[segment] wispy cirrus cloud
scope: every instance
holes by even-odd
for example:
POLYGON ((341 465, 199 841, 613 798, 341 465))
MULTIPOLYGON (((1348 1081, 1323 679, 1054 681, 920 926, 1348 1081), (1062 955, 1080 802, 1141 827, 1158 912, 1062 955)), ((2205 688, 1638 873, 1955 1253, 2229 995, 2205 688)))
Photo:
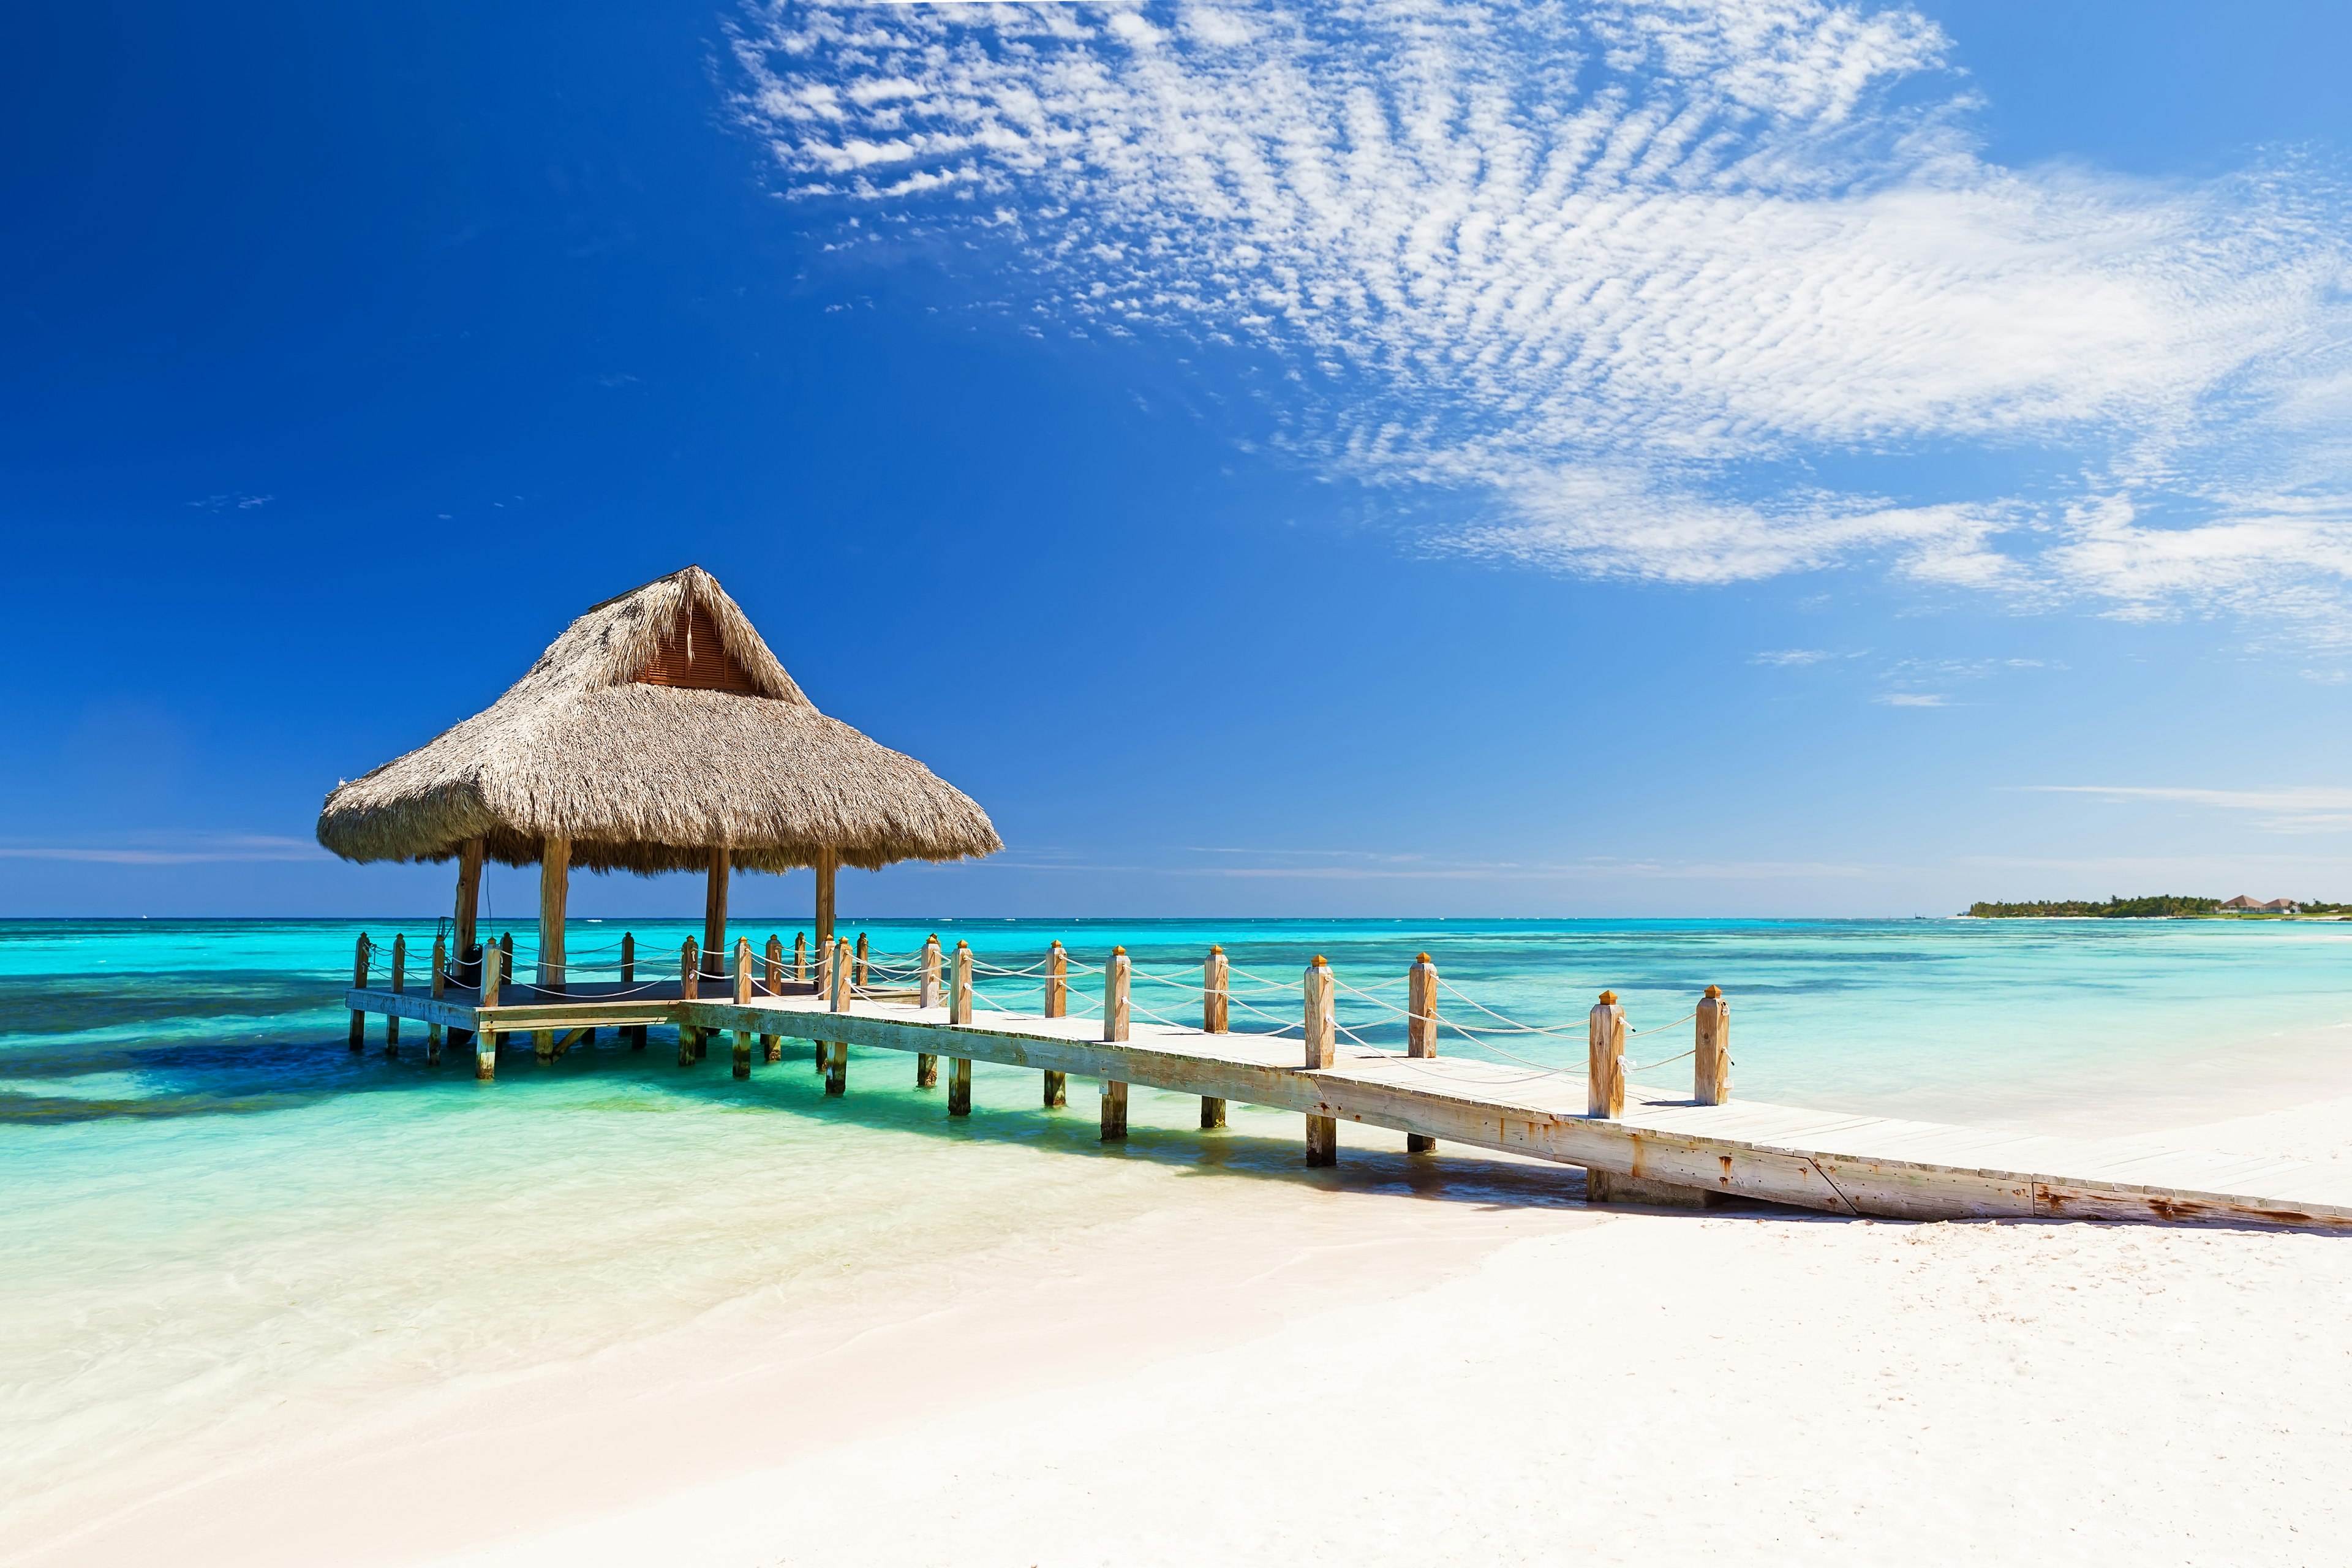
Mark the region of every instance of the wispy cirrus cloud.
POLYGON ((2321 832, 2352 828, 2352 788, 2310 785, 2231 789, 2178 786, 2075 785, 2030 785, 2020 787, 2033 793, 2086 795, 2112 801, 2165 802, 2252 815, 2263 828, 2283 832, 2321 832))
POLYGON ((322 860, 331 857, 314 841, 273 836, 219 834, 206 835, 155 834, 128 836, 110 843, 72 843, 24 840, 0 840, 0 859, 51 860, 127 865, 163 865, 322 860))
POLYGON ((1241 348, 1278 369, 1286 440, 1330 471, 1486 498, 1447 546, 1549 569, 1706 584, 1877 561, 1905 579, 2037 601, 2084 596, 2130 616, 2258 607, 2326 640, 2352 576, 2352 308, 2345 201, 2318 170, 2275 168, 2204 183, 2157 183, 1986 163, 1967 130, 1975 105, 1947 63, 1951 40, 1916 11, 1814 0, 1663 0, 1576 6, 1340 3, 864 7, 790 3, 751 11, 736 33, 740 116, 771 148, 784 189, 836 212, 842 246, 950 237, 988 257, 988 275, 1039 325, 1111 334, 1154 332, 1241 348), (1819 480, 1815 458, 1888 460, 1955 447, 2050 451, 2038 492, 1910 494, 1819 480))

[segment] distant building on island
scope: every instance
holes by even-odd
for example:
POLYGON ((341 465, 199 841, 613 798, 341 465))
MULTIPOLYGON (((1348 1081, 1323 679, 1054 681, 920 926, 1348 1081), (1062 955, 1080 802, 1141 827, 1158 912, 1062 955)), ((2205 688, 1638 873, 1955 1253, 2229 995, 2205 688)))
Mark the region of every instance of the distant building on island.
POLYGON ((2295 900, 2281 899, 2265 901, 2258 901, 2246 895, 2240 895, 2221 902, 2221 908, 2225 910, 2289 914, 2300 912, 2301 906, 2295 900))

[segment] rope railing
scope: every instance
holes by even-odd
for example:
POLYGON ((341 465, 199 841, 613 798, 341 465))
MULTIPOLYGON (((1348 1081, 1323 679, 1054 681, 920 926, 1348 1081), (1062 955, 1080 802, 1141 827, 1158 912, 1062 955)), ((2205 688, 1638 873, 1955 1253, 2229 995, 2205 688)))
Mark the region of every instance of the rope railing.
MULTIPOLYGON (((1442 1037, 1477 1059, 1478 1082, 1489 1084, 1583 1076, 1600 1057, 1555 1063, 1524 1056, 1512 1046, 1600 1042, 1604 1021, 1617 1041, 1613 1073, 1648 1073, 1698 1058, 1699 1097, 1727 1094, 1729 1055, 1719 991, 1672 1022, 1635 1029, 1611 992, 1582 1023, 1543 1024, 1511 1016, 1421 965, 1408 975, 1359 984, 1329 973, 1319 959, 1328 1041, 1344 1041, 1360 1058, 1391 1061, 1418 1075, 1457 1075, 1469 1058, 1437 1058, 1433 1044, 1442 1037), (1699 1022, 1696 1044, 1650 1061, 1632 1061, 1623 1042, 1664 1035, 1699 1022), (1496 1078, 1496 1065, 1523 1069, 1517 1076, 1496 1078), (1411 993, 1402 1005, 1392 994, 1401 985, 1411 993), (1457 1005, 1433 1006, 1440 994, 1457 1005)), ((478 927, 474 965, 454 948, 452 921, 444 916, 428 935, 362 936, 355 955, 355 973, 368 986, 388 984, 387 959, 404 952, 403 987, 415 992, 431 984, 433 942, 443 942, 444 980, 467 989, 479 983, 480 954, 494 947, 503 953, 499 988, 507 997, 607 1001, 678 988, 676 954, 695 946, 689 935, 676 948, 625 931, 618 940, 564 946, 557 981, 525 976, 546 963, 544 950, 508 931, 496 941, 478 927)), ((1234 1034, 1269 1041, 1306 1035, 1314 1056, 1314 1025, 1298 1010, 1313 987, 1237 968, 1218 949, 1203 965, 1160 972, 1127 965, 1119 1003, 1124 1014, 1175 1031, 1224 1030, 1224 1018, 1236 1015, 1234 1034), (1133 990, 1147 985, 1199 996, 1200 1018, 1171 1016, 1183 1009, 1166 1000, 1157 1009, 1135 1001, 1133 990)), ((1054 1016, 1097 1020, 1108 1004, 1092 980, 1108 973, 1056 942, 1056 953, 1023 965, 964 953, 971 1005, 1003 1016, 1045 1016, 1057 979, 1063 997, 1054 1016)), ((934 941, 911 951, 868 949, 847 959, 856 966, 847 992, 858 1000, 902 1004, 928 977, 938 981, 943 1003, 950 987, 946 958, 934 941)), ((779 962, 803 994, 831 956, 799 942, 784 961, 781 938, 771 935, 771 947, 752 950, 753 993, 773 995, 767 978, 779 962)), ((697 950, 696 976, 709 1000, 721 1000, 735 974, 733 951, 697 950)))

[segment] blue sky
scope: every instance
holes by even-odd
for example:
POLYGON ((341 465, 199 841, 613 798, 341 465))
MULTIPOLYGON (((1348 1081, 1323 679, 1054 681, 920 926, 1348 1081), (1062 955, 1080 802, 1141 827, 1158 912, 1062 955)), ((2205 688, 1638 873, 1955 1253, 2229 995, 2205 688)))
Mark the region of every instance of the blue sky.
MULTIPOLYGON (((634 5, 53 8, 8 19, 0 500, 15 568, 0 579, 0 914, 436 913, 446 872, 334 863, 309 840, 324 791, 488 703, 580 607, 693 560, 718 573, 821 707, 924 759, 992 810, 1010 847, 992 863, 847 878, 849 913, 1946 913, 1972 899, 2168 889, 2352 898, 2347 574, 2352 574, 2352 111, 2332 73, 2352 45, 2352 15, 2333 5, 1327 6, 756 7, 634 5)), ((579 880, 584 913, 690 912, 694 884, 579 880)), ((739 909, 798 912, 806 877, 743 881, 739 909)))

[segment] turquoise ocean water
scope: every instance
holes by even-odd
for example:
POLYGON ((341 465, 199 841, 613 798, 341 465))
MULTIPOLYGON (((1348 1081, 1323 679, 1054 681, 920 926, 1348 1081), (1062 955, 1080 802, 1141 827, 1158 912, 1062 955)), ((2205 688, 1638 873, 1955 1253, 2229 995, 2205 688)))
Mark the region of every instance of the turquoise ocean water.
MULTIPOLYGON (((719 1051, 686 1071, 661 1038, 637 1054, 607 1038, 547 1068, 510 1050, 493 1086, 477 1085, 463 1054, 428 1067, 417 1024, 388 1061, 375 1020, 363 1055, 349 1053, 339 1000, 358 931, 408 933, 421 987, 432 922, 0 922, 0 1539, 14 1511, 266 1410, 333 1414, 391 1390, 563 1359, 757 1294, 849 1297, 908 1258, 946 1258, 1011 1235, 1134 1215, 1158 1200, 1147 1173, 1172 1165, 1213 1183, 1294 1179, 1297 1119, 1235 1108, 1231 1135, 1203 1139, 1190 1100, 1137 1091, 1133 1145, 1111 1158, 1096 1144, 1091 1087, 1075 1083, 1067 1111, 1037 1110, 1034 1074, 978 1066, 975 1117, 951 1125, 895 1053, 854 1056, 849 1096, 828 1100, 803 1047, 738 1084, 719 1051)), ((1123 943, 1137 962, 1139 1015, 1197 1018, 1196 965, 1212 941, 1265 985, 1267 1023, 1294 1019, 1297 972, 1316 952, 1372 998, 1395 998, 1414 953, 1428 951, 1451 985, 1511 1018, 1567 1032, 1499 1037, 1513 1056, 1581 1070, 1581 1016, 1604 986, 1625 999, 1643 1061, 1686 1048, 1690 1005, 1710 982, 1731 997, 1738 1094, 1834 1108, 1960 1118, 2031 1100, 2252 1058, 2283 1037, 2352 1051, 2352 925, 2160 921, 981 921, 848 923, 884 952, 911 952, 928 931, 971 942, 984 966, 1028 968, 1056 936, 1087 965, 1123 943)), ((669 969, 692 924, 633 921, 646 973, 669 969)), ((624 921, 573 926, 575 968, 608 962, 624 921)), ((1370 1041, 1400 1037, 1382 1005, 1348 993, 1341 1017, 1370 1041)), ((1033 979, 987 981, 1011 1004, 1033 979)), ((531 930, 515 931, 527 979, 531 930)))

